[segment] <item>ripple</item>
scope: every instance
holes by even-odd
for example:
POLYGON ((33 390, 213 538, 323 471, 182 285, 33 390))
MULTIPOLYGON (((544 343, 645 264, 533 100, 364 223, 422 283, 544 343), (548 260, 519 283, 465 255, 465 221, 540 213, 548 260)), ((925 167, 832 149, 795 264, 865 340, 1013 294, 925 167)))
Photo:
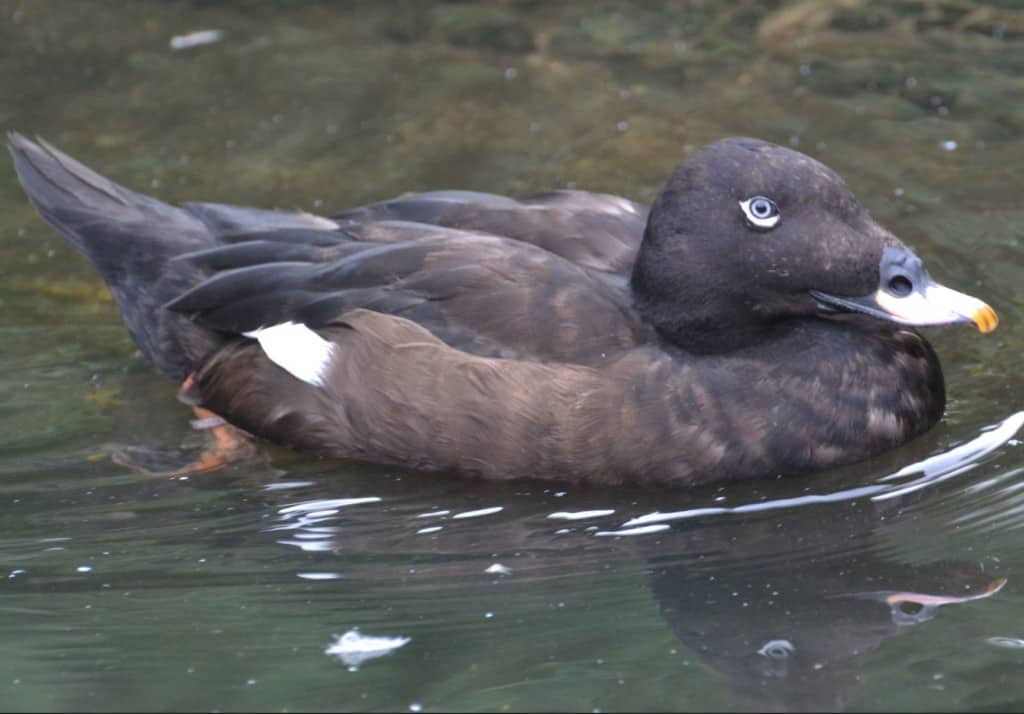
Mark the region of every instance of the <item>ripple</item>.
POLYGON ((563 511, 552 513, 547 515, 547 519, 566 520, 582 520, 603 517, 611 515, 615 513, 615 509, 597 509, 593 510, 588 510, 571 512, 569 511, 563 511))
POLYGON ((425 518, 442 517, 450 514, 452 512, 449 510, 439 510, 417 514, 414 518, 425 518))
POLYGON ((379 502, 383 499, 379 497, 362 497, 360 498, 349 498, 317 500, 293 504, 280 508, 277 513, 284 515, 294 513, 306 513, 311 515, 318 511, 332 510, 349 506, 379 502))
POLYGON ((504 507, 500 506, 492 507, 457 513, 451 518, 456 519, 465 519, 481 517, 495 514, 504 510, 504 507))
POLYGON ((599 537, 616 536, 634 536, 651 534, 668 530, 672 527, 667 524, 655 524, 631 528, 626 528, 610 531, 595 531, 594 535, 599 537))
MULTIPOLYGON (((755 513, 855 500, 867 497, 874 501, 882 501, 906 495, 937 484, 969 471, 979 465, 984 458, 1009 442, 1024 425, 1024 412, 1018 412, 985 429, 976 437, 968 442, 918 462, 910 464, 870 485, 821 494, 807 494, 795 497, 769 500, 729 507, 700 507, 668 512, 656 511, 629 519, 623 523, 618 531, 602 531, 594 535, 634 533, 636 529, 657 523, 664 523, 704 517, 755 513), (918 478, 899 484, 888 483, 915 474, 923 474, 918 478)), ((1021 513, 1024 514, 1024 494, 1022 494, 1021 513)))

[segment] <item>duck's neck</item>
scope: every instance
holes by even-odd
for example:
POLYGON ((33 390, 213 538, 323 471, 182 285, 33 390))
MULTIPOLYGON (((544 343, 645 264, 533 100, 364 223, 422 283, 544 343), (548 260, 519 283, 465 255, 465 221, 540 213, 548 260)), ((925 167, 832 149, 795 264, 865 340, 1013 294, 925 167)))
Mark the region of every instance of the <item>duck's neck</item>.
POLYGON ((635 262, 630 281, 634 307, 645 322, 653 327, 664 341, 680 349, 696 354, 726 354, 778 339, 790 329, 790 321, 775 319, 760 312, 738 285, 729 284, 727 280, 711 271, 693 270, 683 277, 668 266, 679 264, 674 257, 670 259, 654 242, 645 237, 635 262))

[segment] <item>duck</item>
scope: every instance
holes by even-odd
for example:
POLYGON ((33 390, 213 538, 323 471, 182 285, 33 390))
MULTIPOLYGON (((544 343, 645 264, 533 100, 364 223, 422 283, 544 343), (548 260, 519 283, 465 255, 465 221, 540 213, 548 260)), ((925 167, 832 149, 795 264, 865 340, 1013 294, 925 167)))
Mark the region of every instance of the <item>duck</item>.
POLYGON ((109 181, 43 140, 9 133, 9 147, 18 177, 37 213, 99 271, 141 353, 162 375, 181 384, 180 399, 245 435, 325 458, 368 462, 483 479, 552 479, 587 484, 673 487, 812 473, 869 459, 929 431, 943 416, 946 396, 940 359, 917 328, 967 324, 989 333, 999 320, 987 303, 936 283, 915 253, 869 214, 835 170, 796 150, 753 138, 727 137, 695 150, 672 172, 650 207, 622 197, 578 190, 555 190, 519 198, 457 190, 413 193, 328 216, 213 203, 168 204, 109 181))

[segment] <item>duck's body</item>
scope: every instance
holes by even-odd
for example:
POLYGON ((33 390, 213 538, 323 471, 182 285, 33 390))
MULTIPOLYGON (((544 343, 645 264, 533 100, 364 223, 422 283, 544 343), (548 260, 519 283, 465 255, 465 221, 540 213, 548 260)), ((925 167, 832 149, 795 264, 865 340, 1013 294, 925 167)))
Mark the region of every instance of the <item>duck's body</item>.
MULTIPOLYGON (((104 276, 137 344, 165 376, 188 384, 182 396, 256 435, 305 451, 493 478, 546 477, 580 481, 690 484, 807 471, 857 461, 904 442, 931 427, 945 408, 939 360, 915 331, 858 314, 824 312, 823 301, 847 307, 893 276, 928 277, 893 237, 867 218, 837 176, 802 155, 752 140, 727 140, 677 171, 651 210, 618 197, 582 192, 553 192, 522 200, 465 192, 422 193, 328 218, 209 204, 173 207, 118 187, 52 148, 12 135, 11 146, 20 178, 39 210, 104 276), (793 177, 810 198, 785 199, 793 216, 824 215, 805 231, 795 217, 774 242, 758 217, 736 220, 737 201, 771 190, 791 194, 793 177), (765 160, 788 162, 789 178, 766 176, 765 160), (759 163, 747 172, 736 161, 749 155, 759 163)), ((902 323, 949 322, 982 309, 965 297, 964 309, 944 317, 897 314, 902 323)))

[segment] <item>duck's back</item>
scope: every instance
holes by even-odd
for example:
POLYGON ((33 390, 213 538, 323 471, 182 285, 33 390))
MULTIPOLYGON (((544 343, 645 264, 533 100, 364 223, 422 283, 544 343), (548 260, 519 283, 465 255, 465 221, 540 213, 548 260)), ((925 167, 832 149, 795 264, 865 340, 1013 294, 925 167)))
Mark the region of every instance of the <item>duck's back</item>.
POLYGON ((562 190, 542 193, 520 199, 468 191, 440 191, 415 194, 355 209, 333 217, 342 227, 357 226, 384 220, 408 221, 492 234, 533 244, 583 267, 624 276, 628 275, 633 265, 646 223, 648 207, 614 195, 579 191, 562 190))
POLYGON ((184 207, 205 223, 214 239, 210 248, 182 255, 174 261, 176 269, 195 271, 201 276, 188 291, 168 302, 172 310, 188 313, 207 328, 236 334, 290 320, 313 326, 326 325, 349 309, 365 308, 414 320, 450 346, 478 355, 597 365, 650 338, 650 330, 634 312, 627 278, 641 240, 647 208, 615 196, 571 191, 546 193, 520 200, 489 194, 453 191, 416 194, 347 211, 330 219, 306 216, 304 225, 287 224, 284 214, 213 204, 190 204, 184 207))
POLYGON ((575 191, 557 191, 517 200, 489 194, 453 191, 414 194, 348 211, 333 217, 197 202, 175 207, 120 187, 50 146, 11 135, 11 148, 20 178, 43 216, 99 269, 112 291, 130 330, 142 350, 166 376, 181 380, 220 346, 252 330, 288 322, 303 323, 314 329, 332 324, 347 311, 361 308, 412 319, 448 345, 477 355, 598 365, 650 338, 650 330, 633 310, 627 277, 642 238, 648 209, 619 197, 575 191))

